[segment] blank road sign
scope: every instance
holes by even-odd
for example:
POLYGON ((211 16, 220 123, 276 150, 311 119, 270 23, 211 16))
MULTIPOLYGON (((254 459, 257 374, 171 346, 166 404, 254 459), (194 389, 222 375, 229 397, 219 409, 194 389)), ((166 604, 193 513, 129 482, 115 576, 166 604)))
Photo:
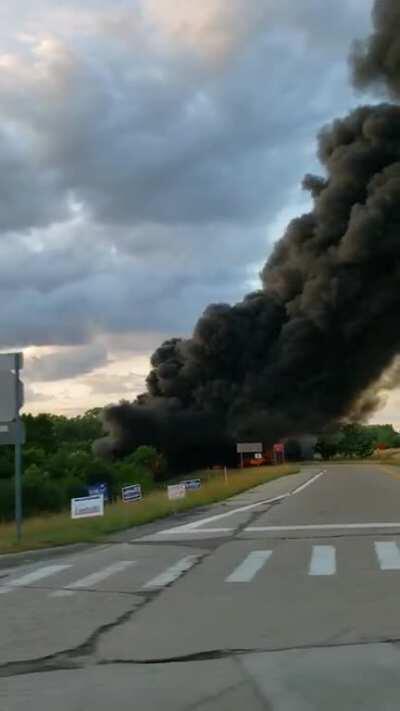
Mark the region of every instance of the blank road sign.
MULTIPOLYGON (((13 420, 15 417, 16 408, 15 375, 9 371, 0 371, 0 422, 7 422, 13 420)), ((22 383, 19 381, 19 408, 23 403, 23 390, 22 383)))
POLYGON ((26 440, 26 433, 24 423, 20 420, 18 424, 14 421, 15 422, 0 423, 0 445, 7 445, 20 443, 21 444, 25 444, 26 440))
POLYGON ((0 353, 0 371, 9 371, 15 369, 15 359, 17 358, 18 365, 19 369, 23 369, 23 353, 21 352, 19 353, 0 353))

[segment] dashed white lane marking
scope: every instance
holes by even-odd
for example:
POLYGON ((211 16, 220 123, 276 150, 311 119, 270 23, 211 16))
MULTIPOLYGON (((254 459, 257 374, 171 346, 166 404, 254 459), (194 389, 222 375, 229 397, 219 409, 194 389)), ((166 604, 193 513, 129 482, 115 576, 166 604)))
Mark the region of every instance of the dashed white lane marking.
POLYGON ((336 571, 336 551, 334 546, 313 546, 312 555, 310 564, 309 575, 314 576, 327 576, 334 575, 336 571))
POLYGON ((190 569, 199 559, 199 555, 190 555, 181 559, 175 564, 159 575, 151 580, 143 586, 143 589, 148 589, 165 587, 179 578, 182 574, 190 569))
POLYGON ((19 587, 28 586, 42 579, 46 578, 71 567, 71 565, 62 564, 58 565, 50 565, 42 567, 38 569, 13 580, 8 581, 6 585, 0 587, 0 594, 6 594, 19 587))
POLYGON ((376 553, 381 570, 400 570, 400 551, 398 545, 394 541, 390 542, 376 542, 374 543, 376 553))
POLYGON ((243 530, 246 532, 264 532, 295 531, 320 530, 365 529, 375 529, 400 528, 400 523, 375 522, 373 523, 352 523, 346 524, 342 523, 334 524, 324 524, 276 526, 260 526, 248 527, 243 530))
POLYGON ((251 581, 266 563, 272 555, 272 550, 263 550, 251 552, 239 566, 234 570, 230 576, 226 578, 226 583, 246 583, 251 581))
POLYGON ((50 594, 50 597, 65 597, 73 595, 80 589, 83 590, 90 588, 103 581, 109 577, 125 570, 136 563, 136 561, 117 561, 109 566, 67 585, 62 589, 54 592, 50 594))

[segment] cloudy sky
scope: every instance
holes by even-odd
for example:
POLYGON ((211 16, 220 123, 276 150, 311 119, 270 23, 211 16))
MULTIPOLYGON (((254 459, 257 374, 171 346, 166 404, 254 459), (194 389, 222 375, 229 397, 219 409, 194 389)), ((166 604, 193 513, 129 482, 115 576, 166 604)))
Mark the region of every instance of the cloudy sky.
MULTIPOLYGON (((257 284, 259 269, 290 218, 309 207, 300 186, 303 173, 317 170, 315 137, 320 126, 363 101, 350 86, 347 56, 352 40, 369 32, 371 0, 339 0, 315 0, 114 0, 17 0, 0 8, 0 268, 0 348, 25 350, 26 410, 75 414, 89 407, 133 397, 143 389, 150 352, 167 336, 189 334, 198 315, 210 301, 236 301, 257 284)), ((395 419, 396 393, 379 419, 395 419)))

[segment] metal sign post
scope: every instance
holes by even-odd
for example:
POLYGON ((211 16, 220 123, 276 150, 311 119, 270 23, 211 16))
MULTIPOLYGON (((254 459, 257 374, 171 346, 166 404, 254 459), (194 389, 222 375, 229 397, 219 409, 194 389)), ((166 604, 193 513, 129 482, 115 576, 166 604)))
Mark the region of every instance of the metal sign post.
POLYGON ((21 354, 16 353, 14 359, 15 387, 15 420, 17 436, 15 442, 15 513, 16 527, 17 543, 21 543, 22 531, 22 448, 20 434, 20 426, 21 426, 19 410, 21 405, 20 400, 20 384, 19 377, 21 361, 21 354))
POLYGON ((23 385, 19 379, 20 371, 23 366, 23 353, 1 353, 0 358, 0 446, 13 444, 15 448, 15 517, 17 542, 20 543, 22 532, 22 445, 25 440, 25 434, 19 411, 23 404, 23 385))

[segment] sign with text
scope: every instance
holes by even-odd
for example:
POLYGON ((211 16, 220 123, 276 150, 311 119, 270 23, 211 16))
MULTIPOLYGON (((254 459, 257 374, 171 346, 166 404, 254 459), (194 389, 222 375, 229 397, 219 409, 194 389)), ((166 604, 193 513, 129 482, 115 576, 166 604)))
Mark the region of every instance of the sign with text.
POLYGON ((103 495, 96 495, 92 496, 71 499, 71 518, 76 519, 89 517, 102 516, 104 515, 104 499, 103 495))
POLYGON ((175 485, 171 485, 167 487, 168 497, 171 500, 176 499, 180 499, 185 498, 186 494, 186 487, 184 483, 183 483, 175 485))
POLYGON ((122 488, 122 501, 128 503, 132 502, 141 501, 143 498, 142 494, 141 485, 136 484, 134 485, 129 485, 122 488))
POLYGON ((106 502, 110 501, 109 491, 107 483, 103 482, 99 482, 88 486, 87 488, 89 497, 90 496, 103 495, 105 503, 106 502))
POLYGON ((237 453, 240 454, 245 454, 262 453, 263 451, 263 444, 258 442, 259 443, 237 443, 237 453))
POLYGON ((190 491, 195 490, 197 490, 201 488, 201 480, 199 479, 194 479, 190 480, 186 480, 181 483, 185 486, 185 489, 190 491))

